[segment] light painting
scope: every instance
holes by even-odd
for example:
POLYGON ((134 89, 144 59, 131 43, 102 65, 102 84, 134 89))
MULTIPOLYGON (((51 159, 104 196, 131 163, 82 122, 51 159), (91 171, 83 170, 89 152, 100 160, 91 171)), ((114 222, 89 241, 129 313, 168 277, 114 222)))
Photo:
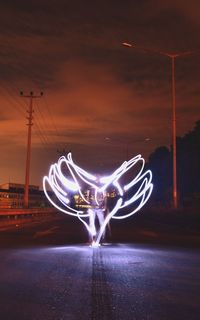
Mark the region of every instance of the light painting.
POLYGON ((59 158, 58 162, 51 165, 50 167, 48 176, 44 176, 43 181, 43 189, 47 198, 55 208, 64 213, 78 218, 85 226, 89 234, 96 237, 93 246, 98 247, 107 226, 112 219, 122 219, 130 217, 140 210, 147 202, 152 192, 153 187, 152 180, 152 174, 151 170, 145 170, 145 161, 140 154, 127 161, 124 161, 114 172, 107 176, 100 178, 86 171, 80 167, 73 161, 71 153, 68 153, 67 157, 63 156, 59 158), (105 217, 105 218, 97 233, 97 231, 93 223, 92 227, 88 222, 88 221, 92 212, 90 208, 91 204, 85 192, 86 188, 93 188, 95 191, 95 201, 97 206, 98 204, 97 194, 106 194, 110 188, 114 188, 116 192, 116 197, 114 205, 105 217), (75 194, 79 196, 89 209, 87 210, 77 207, 71 206, 71 199, 75 194))

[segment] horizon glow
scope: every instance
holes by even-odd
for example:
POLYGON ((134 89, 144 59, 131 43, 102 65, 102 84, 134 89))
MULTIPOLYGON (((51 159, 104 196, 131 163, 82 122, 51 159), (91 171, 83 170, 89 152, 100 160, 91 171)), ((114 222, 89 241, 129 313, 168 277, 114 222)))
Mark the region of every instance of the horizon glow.
POLYGON ((152 180, 152 174, 151 170, 144 170, 145 161, 140 154, 127 161, 123 162, 121 166, 114 171, 111 175, 99 178, 87 172, 74 163, 71 153, 68 153, 67 157, 61 156, 57 162, 50 166, 49 172, 48 176, 44 176, 43 181, 43 189, 47 198, 54 207, 63 213, 75 216, 84 224, 88 232, 92 235, 97 235, 96 241, 93 244, 94 247, 98 247, 102 236, 107 225, 111 219, 123 219, 129 217, 139 211, 145 204, 148 200, 152 192, 153 187, 152 180), (86 221, 92 213, 90 208, 87 212, 70 207, 70 200, 73 196, 73 194, 78 194, 86 204, 90 205, 90 201, 85 197, 82 183, 84 184, 89 188, 91 187, 95 189, 95 197, 96 203, 98 206, 97 193, 105 193, 108 187, 113 185, 118 194, 118 198, 112 210, 107 215, 98 233, 93 229, 90 226, 86 221), (139 172, 133 178, 129 178, 130 170, 140 163, 141 165, 139 172), (130 180, 125 184, 120 183, 120 179, 127 178, 130 180), (64 165, 66 169, 69 177, 68 179, 62 169, 64 165), (49 186, 51 191, 53 191, 54 196, 49 195, 47 186, 49 186), (130 211, 124 213, 122 210, 127 207, 130 207, 130 211), (62 208, 59 204, 63 204, 62 208))

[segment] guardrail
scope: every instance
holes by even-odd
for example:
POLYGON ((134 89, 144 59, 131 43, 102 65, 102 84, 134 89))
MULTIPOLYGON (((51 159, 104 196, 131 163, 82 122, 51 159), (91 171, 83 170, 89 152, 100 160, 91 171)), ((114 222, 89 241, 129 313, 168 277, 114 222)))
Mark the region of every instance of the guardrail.
POLYGON ((22 208, 13 208, 11 209, 0 209, 0 216, 11 216, 24 215, 41 214, 48 214, 55 213, 58 211, 54 208, 26 208, 28 209, 22 208))

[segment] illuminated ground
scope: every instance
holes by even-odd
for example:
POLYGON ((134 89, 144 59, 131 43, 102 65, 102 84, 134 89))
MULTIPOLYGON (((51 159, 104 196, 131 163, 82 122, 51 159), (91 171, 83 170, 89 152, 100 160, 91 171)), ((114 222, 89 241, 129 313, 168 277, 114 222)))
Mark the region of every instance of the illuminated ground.
POLYGON ((0 319, 11 320, 19 319, 50 320, 64 319, 71 320, 108 319, 127 320, 142 319, 146 320, 181 319, 199 319, 200 305, 200 259, 199 238, 195 230, 180 228, 159 223, 148 222, 144 219, 131 221, 120 224, 112 225, 112 236, 109 244, 103 246, 99 249, 92 249, 86 244, 87 236, 85 231, 80 223, 60 215, 54 215, 18 220, 0 221, 0 319), (122 244, 120 240, 129 240, 129 244, 122 244), (192 249, 195 244, 197 249, 192 249))
POLYGON ((99 249, 92 249, 85 245, 77 245, 53 247, 17 249, 1 249, 0 298, 0 307, 1 319, 71 319, 120 319, 150 319, 154 320, 169 319, 199 319, 200 306, 199 302, 200 292, 200 259, 199 252, 188 249, 177 249, 161 248, 153 246, 120 244, 103 246, 99 249))

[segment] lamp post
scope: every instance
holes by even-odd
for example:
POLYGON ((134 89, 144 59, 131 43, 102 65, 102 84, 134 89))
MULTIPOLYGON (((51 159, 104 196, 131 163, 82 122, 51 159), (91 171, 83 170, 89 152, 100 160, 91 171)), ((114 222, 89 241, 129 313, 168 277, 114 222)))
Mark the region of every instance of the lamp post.
POLYGON ((197 52, 195 51, 189 51, 174 53, 159 51, 142 47, 136 45, 131 43, 125 42, 122 44, 126 47, 130 48, 134 48, 145 53, 156 54, 162 55, 167 57, 171 59, 171 79, 172 89, 171 87, 172 93, 172 143, 173 165, 173 205, 174 209, 177 209, 178 205, 177 188, 177 164, 176 149, 177 151, 176 144, 176 97, 175 76, 175 59, 178 57, 187 55, 197 52))

